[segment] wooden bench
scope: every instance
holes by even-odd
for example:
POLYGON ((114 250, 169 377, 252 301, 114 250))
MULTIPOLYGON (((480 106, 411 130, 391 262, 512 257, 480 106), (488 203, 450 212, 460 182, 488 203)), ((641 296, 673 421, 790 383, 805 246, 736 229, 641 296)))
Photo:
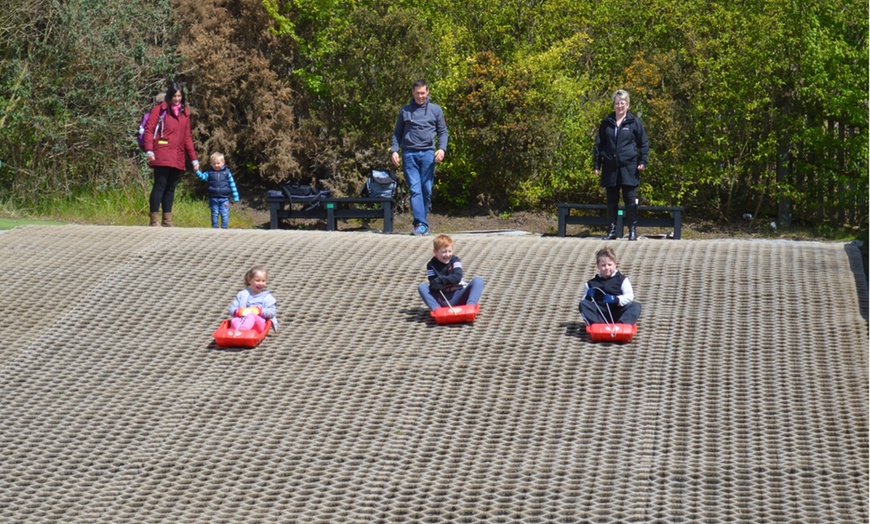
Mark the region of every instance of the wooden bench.
MULTIPOLYGON (((566 224, 579 224, 593 226, 609 226, 608 218, 599 212, 604 211, 606 216, 606 204, 558 204, 558 237, 566 237, 566 224), (572 210, 583 211, 595 211, 600 213, 590 214, 572 214, 572 210)), ((681 224, 683 207, 653 206, 638 206, 637 227, 668 227, 673 228, 673 239, 681 239, 681 224), (668 216, 660 216, 667 212, 668 216)), ((624 219, 624 207, 619 207, 616 232, 618 238, 623 237, 624 219)))
POLYGON ((269 191, 267 197, 270 208, 270 229, 278 229, 282 219, 322 219, 326 221, 328 231, 337 231, 337 220, 342 219, 382 219, 384 223, 383 233, 392 233, 393 227, 394 203, 392 199, 386 198, 353 197, 345 198, 330 198, 320 199, 316 205, 309 201, 293 201, 280 191, 269 191), (359 205, 375 205, 376 209, 356 207, 359 205))

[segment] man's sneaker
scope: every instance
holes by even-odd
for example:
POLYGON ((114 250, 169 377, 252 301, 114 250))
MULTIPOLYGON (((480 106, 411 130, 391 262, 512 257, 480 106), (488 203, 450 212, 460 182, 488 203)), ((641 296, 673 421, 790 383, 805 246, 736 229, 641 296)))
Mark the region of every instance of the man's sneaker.
POLYGON ((420 224, 413 230, 413 235, 418 236, 423 236, 428 235, 428 227, 422 224, 420 224))

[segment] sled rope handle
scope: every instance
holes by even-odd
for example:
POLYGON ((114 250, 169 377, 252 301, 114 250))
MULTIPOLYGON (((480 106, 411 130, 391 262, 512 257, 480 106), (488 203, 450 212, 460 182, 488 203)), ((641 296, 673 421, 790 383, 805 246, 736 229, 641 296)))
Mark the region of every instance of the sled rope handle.
MULTIPOLYGON (((605 316, 597 301, 593 299, 592 301, 599 313, 605 320, 608 325, 613 326, 616 324, 611 310, 610 308, 610 304, 606 304, 608 314, 610 318, 610 322, 607 322, 607 316, 605 316)), ((615 334, 611 333, 612 336, 615 336, 615 334)), ((599 289, 598 287, 594 289, 599 289)), ((584 321, 586 320, 584 317, 584 321)))
MULTIPOLYGON (((241 321, 239 322, 239 326, 243 325, 248 317, 256 313, 248 313, 240 317, 241 321)), ((262 312, 262 306, 251 306, 249 302, 249 296, 245 302, 245 306, 238 309, 247 309, 253 307, 259 307, 262 312)), ((237 336, 242 330, 237 326, 234 330, 237 336)))
POLYGON ((236 334, 236 336, 243 331, 239 326, 243 325, 245 321, 250 315, 251 314, 249 314, 239 318, 241 318, 241 320, 237 326, 234 330, 236 334))
POLYGON ((444 300, 447 304, 451 311, 451 313, 454 313, 454 309, 449 300, 447 299, 442 290, 439 289, 439 292, 444 300))

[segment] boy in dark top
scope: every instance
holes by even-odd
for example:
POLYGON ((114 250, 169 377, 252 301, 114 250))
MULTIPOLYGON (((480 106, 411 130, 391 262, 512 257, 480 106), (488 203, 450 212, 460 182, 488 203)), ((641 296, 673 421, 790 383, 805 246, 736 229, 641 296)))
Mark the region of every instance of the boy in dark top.
POLYGON ((467 284, 463 279, 463 270, 462 263, 458 257, 453 254, 453 241, 448 235, 439 235, 434 238, 434 255, 427 265, 427 272, 428 282, 419 285, 418 292, 428 307, 433 311, 439 307, 448 306, 448 300, 450 306, 474 305, 478 303, 484 287, 484 283, 482 277, 475 277, 467 284))
POLYGON ((580 302, 579 307, 582 317, 587 324, 610 323, 636 324, 641 311, 641 305, 634 301, 634 294, 629 278, 619 272, 615 255, 611 248, 606 247, 599 250, 596 255, 598 274, 585 285, 584 297, 580 302))
POLYGON ((218 218, 220 217, 222 228, 228 229, 230 197, 237 203, 239 199, 237 188, 230 170, 226 167, 225 156, 217 151, 210 156, 210 162, 212 169, 203 173, 197 169, 196 176, 202 180, 208 182, 209 207, 211 211, 212 223, 212 228, 218 228, 218 218))

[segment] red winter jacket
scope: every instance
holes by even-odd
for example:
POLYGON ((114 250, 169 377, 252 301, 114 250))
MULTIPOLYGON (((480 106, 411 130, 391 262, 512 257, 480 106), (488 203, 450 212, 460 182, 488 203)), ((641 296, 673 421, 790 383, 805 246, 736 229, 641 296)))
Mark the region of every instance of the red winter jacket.
POLYGON ((184 106, 177 117, 165 101, 152 108, 144 133, 144 151, 154 151, 155 158, 149 162, 152 167, 159 166, 170 167, 181 170, 186 170, 186 159, 197 160, 196 153, 191 136, 189 111, 184 106), (156 139, 154 131, 160 119, 161 110, 165 112, 162 129, 158 129, 156 139))

